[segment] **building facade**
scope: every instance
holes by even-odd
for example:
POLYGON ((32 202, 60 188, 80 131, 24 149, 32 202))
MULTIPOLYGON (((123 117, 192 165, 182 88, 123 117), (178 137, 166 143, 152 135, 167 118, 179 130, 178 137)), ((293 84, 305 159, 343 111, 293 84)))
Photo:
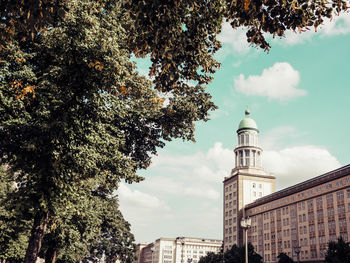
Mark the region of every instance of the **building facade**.
POLYGON ((263 168, 262 163, 262 150, 259 144, 259 131, 255 122, 250 116, 248 108, 245 112, 245 117, 240 123, 237 131, 238 141, 238 146, 234 149, 235 155, 235 166, 230 175, 224 179, 223 225, 224 239, 224 250, 231 248, 233 244, 238 244, 243 237, 243 233, 240 227, 240 220, 244 215, 243 207, 248 204, 262 197, 270 194, 275 191, 275 177, 266 173, 263 168))
POLYGON ((257 200, 245 207, 246 216, 251 218, 252 225, 248 232, 248 241, 252 243, 258 253, 264 257, 264 262, 277 262, 277 257, 281 252, 285 252, 296 261, 298 256, 295 252, 296 248, 300 249, 299 257, 300 261, 318 262, 324 260, 328 242, 337 240, 338 237, 342 237, 345 241, 349 241, 350 227, 350 165, 338 169, 282 190, 257 200))
POLYGON ((258 130, 256 124, 250 117, 250 113, 246 110, 246 116, 240 123, 237 131, 238 139, 238 145, 234 150, 236 164, 229 177, 224 178, 224 220, 223 224, 224 230, 224 250, 228 249, 235 244, 242 246, 245 242, 240 222, 242 218, 251 218, 251 226, 248 231, 248 242, 252 243, 258 253, 263 256, 264 262, 271 263, 279 262, 277 256, 283 252, 292 257, 295 261, 306 262, 323 262, 327 248, 327 243, 341 237, 348 242, 350 235, 350 165, 346 166, 279 191, 275 193, 275 178, 265 173, 262 167, 261 160, 262 151, 258 143, 258 130))
POLYGON ((138 246, 138 250, 137 253, 138 257, 135 262, 140 263, 198 263, 199 259, 204 256, 209 252, 213 252, 215 253, 219 252, 222 246, 222 240, 212 239, 208 239, 185 237, 179 237, 175 238, 160 238, 153 242, 144 246, 138 246))

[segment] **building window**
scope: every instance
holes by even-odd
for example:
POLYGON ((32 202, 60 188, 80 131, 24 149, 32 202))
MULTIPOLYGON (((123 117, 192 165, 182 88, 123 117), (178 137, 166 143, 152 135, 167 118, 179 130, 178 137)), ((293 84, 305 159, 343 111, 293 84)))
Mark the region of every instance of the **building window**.
POLYGON ((332 203, 333 201, 333 194, 330 194, 326 196, 327 203, 332 203))
POLYGON ((312 212, 308 214, 308 219, 310 220, 314 220, 314 213, 312 212))
POLYGON ((338 193, 337 191, 337 201, 342 200, 344 200, 344 192, 343 191, 339 191, 338 193))
POLYGON ((338 214, 343 213, 345 213, 345 206, 344 205, 340 205, 339 207, 338 205, 338 214))
POLYGON ((244 162, 243 155, 243 151, 239 151, 240 161, 240 165, 243 166, 243 160, 244 162))
POLYGON ((246 166, 250 165, 250 151, 249 150, 245 150, 245 164, 246 166))

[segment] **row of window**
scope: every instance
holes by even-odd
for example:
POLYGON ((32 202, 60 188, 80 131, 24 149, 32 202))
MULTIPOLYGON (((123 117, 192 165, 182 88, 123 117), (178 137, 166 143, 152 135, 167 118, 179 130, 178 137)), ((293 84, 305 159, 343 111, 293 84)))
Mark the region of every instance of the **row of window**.
POLYGON ((239 166, 261 166, 261 155, 260 151, 252 150, 239 150, 238 153, 238 157, 236 152, 236 164, 238 163, 239 166))
POLYGON ((230 185, 225 187, 225 193, 230 191, 231 193, 232 190, 236 190, 236 183, 234 183, 230 185))
MULTIPOLYGON (((330 195, 326 195, 326 199, 328 206, 329 212, 330 215, 334 214, 334 209, 331 205, 330 207, 329 204, 333 202, 333 194, 328 194, 330 195), (333 208, 333 213, 332 211, 333 208)), ((282 210, 282 215, 288 214, 288 207, 285 207, 281 209, 277 209, 276 212, 277 217, 281 216, 281 212, 282 210)), ((274 218, 275 214, 275 211, 271 211, 263 214, 263 219, 265 220, 270 218, 274 218)), ((337 201, 341 201, 344 200, 344 191, 340 191, 336 193, 336 195, 337 201)), ((323 197, 315 198, 317 207, 322 207, 323 205, 323 197)), ((306 208, 305 201, 303 202, 298 203, 298 210, 303 210, 306 208)), ((345 211, 345 206, 343 205, 338 205, 338 213, 344 213, 345 211)), ((308 207, 309 209, 313 209, 313 200, 309 200, 308 202, 307 200, 308 207)), ((347 192, 347 198, 350 198, 350 189, 347 189, 346 194, 347 192)), ((319 217, 323 217, 323 211, 319 209, 319 217)), ((292 217, 296 217, 296 212, 292 212, 292 217)), ((349 211, 350 209, 350 202, 349 205, 349 211)), ((305 221, 304 218, 301 220, 305 221)), ((299 222, 300 220, 300 215, 299 217, 299 222)))
POLYGON ((232 223, 236 223, 237 222, 237 218, 235 217, 233 218, 232 218, 225 220, 225 225, 232 225, 232 223))
MULTIPOLYGON (((262 210, 274 208, 274 207, 289 203, 295 201, 296 198, 300 199, 306 197, 306 195, 311 196, 315 195, 314 194, 314 193, 318 193, 323 191, 323 189, 328 190, 332 189, 333 185, 336 187, 340 187, 341 186, 350 184, 350 180, 348 176, 347 178, 339 179, 338 181, 326 184, 327 185, 320 186, 314 189, 311 189, 304 192, 302 192, 292 196, 283 198, 269 204, 267 204, 261 207, 254 208, 252 212, 256 213, 262 210)), ((337 200, 342 200, 344 195, 344 191, 341 191, 337 192, 337 200)), ((317 205, 322 205, 322 197, 318 198, 316 201, 317 205)), ((347 189, 346 192, 347 198, 350 198, 350 189, 347 189)), ((309 207, 313 207, 313 200, 309 200, 308 203, 309 207)))
POLYGON ((234 198, 236 198, 236 192, 232 192, 234 193, 231 193, 225 196, 225 201, 230 200, 234 198))
POLYGON ((226 211, 225 213, 225 217, 229 216, 236 215, 237 211, 237 209, 235 208, 232 210, 226 211))
POLYGON ((251 145, 258 146, 258 138, 257 134, 253 134, 249 133, 251 134, 240 134, 238 137, 238 145, 251 145))

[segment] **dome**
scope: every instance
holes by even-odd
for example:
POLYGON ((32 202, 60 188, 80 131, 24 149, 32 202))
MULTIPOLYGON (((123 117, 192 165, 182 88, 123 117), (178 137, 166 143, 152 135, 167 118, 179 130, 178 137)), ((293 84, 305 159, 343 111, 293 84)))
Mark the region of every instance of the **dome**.
POLYGON ((247 109, 245 112, 245 117, 240 123, 237 131, 239 131, 243 129, 253 129, 258 131, 258 128, 255 121, 251 118, 250 117, 250 111, 247 109))

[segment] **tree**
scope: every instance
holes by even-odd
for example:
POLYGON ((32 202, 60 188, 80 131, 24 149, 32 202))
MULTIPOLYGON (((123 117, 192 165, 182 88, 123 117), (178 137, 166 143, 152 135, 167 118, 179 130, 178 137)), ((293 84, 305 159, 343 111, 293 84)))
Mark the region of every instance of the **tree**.
POLYGON ((174 89, 166 104, 160 94, 152 88, 151 83, 144 77, 138 75, 130 58, 124 26, 126 19, 118 2, 105 7, 102 11, 97 1, 77 1, 70 1, 69 13, 59 26, 37 35, 33 41, 24 43, 15 42, 0 51, 4 61, 0 70, 0 153, 1 163, 7 163, 16 177, 16 182, 26 201, 20 203, 23 209, 32 213, 33 223, 24 262, 35 262, 42 245, 42 241, 52 221, 61 218, 62 222, 54 221, 63 225, 70 221, 71 214, 82 212, 73 203, 81 197, 82 189, 86 189, 90 192, 98 187, 103 194, 110 195, 116 190, 121 179, 129 183, 142 180, 136 173, 137 169, 145 168, 150 164, 151 154, 156 153, 156 147, 164 147, 164 141, 174 138, 193 139, 194 121, 207 119, 208 111, 215 108, 208 95, 201 86, 191 86, 186 90, 174 89), (68 214, 62 207, 72 209, 68 214))
POLYGON ((102 220, 100 229, 101 231, 99 235, 95 237, 90 247, 90 252, 89 256, 92 257, 101 259, 104 254, 105 256, 105 261, 108 263, 114 263, 117 259, 122 262, 133 262, 134 254, 136 250, 136 246, 134 243, 134 236, 130 232, 130 225, 123 217, 121 213, 118 208, 117 203, 116 197, 112 197, 110 198, 103 198, 102 209, 101 216, 102 214, 102 220))
POLYGON ((208 112, 216 108, 205 89, 219 65, 212 57, 221 46, 216 37, 220 31, 223 19, 227 19, 234 28, 245 26, 249 29, 247 35, 249 41, 266 49, 270 48, 263 37, 263 31, 282 36, 286 30, 305 29, 308 25, 317 27, 324 17, 331 17, 333 9, 339 12, 347 9, 348 0, 334 1, 332 6, 324 1, 222 1, 153 1, 67 0, 15 1, 0 0, 1 23, 0 33, 0 162, 9 165, 12 174, 16 174, 17 191, 22 194, 19 210, 31 215, 32 226, 24 262, 34 262, 41 248, 43 239, 52 221, 63 217, 62 226, 70 219, 60 207, 71 207, 73 213, 80 213, 78 206, 72 205, 73 200, 79 200, 79 190, 86 188, 92 191, 98 186, 107 194, 112 194, 122 179, 130 183, 143 179, 136 175, 136 170, 146 168, 150 163, 151 155, 173 138, 194 140, 195 121, 208 119, 208 112), (137 74, 135 66, 130 60, 131 54, 141 57, 149 56, 152 62, 150 74, 153 78, 153 83, 137 74))
MULTIPOLYGON (((245 261, 245 246, 239 247, 237 245, 233 245, 231 249, 226 251, 224 254, 224 261, 228 263, 244 263, 245 261)), ((262 258, 259 254, 254 251, 254 246, 249 243, 248 244, 248 261, 252 263, 263 263, 262 258)))
MULTIPOLYGON (((230 250, 226 250, 224 253, 221 251, 218 253, 209 253, 205 256, 200 259, 199 263, 220 263, 224 262, 229 263, 245 263, 245 246, 239 247, 237 245, 233 245, 230 250)), ((252 263, 262 263, 262 257, 254 251, 254 248, 249 242, 248 247, 248 261, 252 263)))
POLYGON ((294 263, 294 262, 287 254, 282 252, 282 253, 279 254, 277 258, 279 259, 278 262, 279 263, 294 263))
POLYGON ((9 172, 7 167, 0 166, 0 262, 22 262, 22 260, 26 250, 30 228, 28 225, 32 222, 30 212, 22 210, 19 202, 23 201, 13 179, 13 175, 9 172))
MULTIPOLYGON (((220 66, 213 58, 213 54, 221 47, 215 36, 220 32, 224 18, 230 23, 233 29, 244 27, 248 28, 247 37, 248 42, 269 51, 270 46, 265 39, 266 33, 274 35, 283 36, 287 30, 304 31, 312 27, 316 29, 325 19, 349 8, 349 0, 342 0, 324 1, 320 0, 310 1, 303 0, 297 1, 271 0, 266 1, 254 0, 233 1, 229 0, 197 1, 186 0, 170 1, 134 1, 128 0, 123 2, 122 11, 130 18, 128 27, 128 46, 135 55, 143 57, 149 55, 153 63, 149 74, 154 77, 154 82, 157 88, 164 91, 179 87, 187 89, 186 80, 191 80, 205 86, 211 79, 211 74, 220 66)), ((17 0, 10 1, 1 0, 0 8, 1 20, 0 34, 2 41, 18 40, 22 42, 31 41, 37 32, 41 32, 60 24, 71 11, 71 0, 62 1, 54 0, 29 1, 17 0)), ((112 4, 110 0, 95 1, 94 5, 99 5, 100 10, 107 8, 112 4)))
POLYGON ((223 261, 223 254, 221 250, 219 253, 210 252, 205 255, 205 256, 200 258, 199 263, 218 263, 223 261))
POLYGON ((328 249, 325 257, 325 261, 329 263, 333 263, 350 262, 350 244, 349 242, 345 242, 342 237, 340 237, 337 242, 333 241, 329 242, 328 245, 328 249))

